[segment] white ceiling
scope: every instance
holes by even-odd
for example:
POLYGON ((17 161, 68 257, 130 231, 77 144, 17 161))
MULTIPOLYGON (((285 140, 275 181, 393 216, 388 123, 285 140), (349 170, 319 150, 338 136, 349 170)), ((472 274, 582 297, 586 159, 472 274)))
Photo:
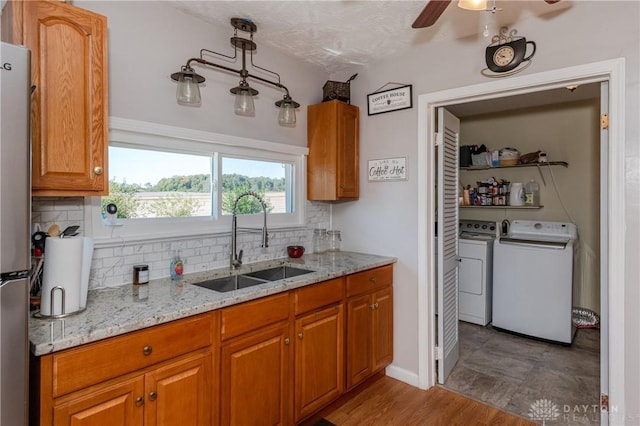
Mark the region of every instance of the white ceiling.
POLYGON ((426 4, 427 0, 410 1, 406 0, 355 1, 339 0, 257 1, 180 1, 169 2, 176 8, 213 24, 228 27, 230 37, 234 31, 229 22, 232 17, 249 18, 258 26, 254 38, 259 50, 261 43, 323 68, 332 73, 356 64, 367 64, 379 59, 383 53, 400 54, 411 46, 476 36, 481 38, 485 25, 489 25, 490 37, 496 34, 501 26, 512 26, 520 20, 536 17, 547 19, 570 8, 572 2, 567 0, 551 5, 542 0, 525 1, 521 0, 496 1, 496 7, 503 9, 495 13, 463 10, 457 7, 457 1, 453 0, 441 16, 436 24, 428 28, 414 29, 410 26, 426 4))
MULTIPOLYGON (((258 26, 254 38, 257 46, 266 45, 302 60, 322 67, 331 74, 356 64, 366 65, 379 59, 384 51, 399 54, 415 45, 427 43, 450 43, 463 38, 482 37, 486 24, 489 28, 488 45, 492 36, 498 33, 500 26, 513 26, 520 20, 535 18, 547 20, 572 8, 572 1, 567 0, 551 5, 542 0, 496 0, 494 5, 501 10, 494 13, 463 10, 457 7, 457 1, 453 0, 435 24, 428 28, 414 29, 410 26, 429 0, 376 0, 362 1, 340 0, 244 1, 173 0, 169 3, 177 9, 216 25, 229 28, 229 38, 234 34, 230 21, 232 17, 248 18, 258 26)), ((451 106, 450 110, 460 117, 502 111, 510 109, 545 105, 599 97, 599 85, 586 85, 572 93, 563 89, 518 96, 451 106)), ((246 37, 246 33, 239 32, 239 36, 246 37)))

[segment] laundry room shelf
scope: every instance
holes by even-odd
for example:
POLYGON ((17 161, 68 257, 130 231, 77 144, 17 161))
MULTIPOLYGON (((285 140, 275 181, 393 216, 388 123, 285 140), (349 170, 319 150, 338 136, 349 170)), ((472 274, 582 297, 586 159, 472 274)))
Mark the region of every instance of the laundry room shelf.
POLYGON ((512 168, 533 167, 537 166, 542 167, 547 166, 562 166, 566 168, 568 167, 568 162, 562 161, 550 161, 545 163, 534 163, 526 164, 508 165, 498 166, 494 167, 487 165, 460 167, 460 170, 471 171, 476 171, 492 169, 505 168, 512 168))
POLYGON ((504 206, 498 205, 486 206, 464 205, 459 205, 459 208, 465 208, 486 209, 539 209, 544 207, 543 205, 535 206, 504 206))

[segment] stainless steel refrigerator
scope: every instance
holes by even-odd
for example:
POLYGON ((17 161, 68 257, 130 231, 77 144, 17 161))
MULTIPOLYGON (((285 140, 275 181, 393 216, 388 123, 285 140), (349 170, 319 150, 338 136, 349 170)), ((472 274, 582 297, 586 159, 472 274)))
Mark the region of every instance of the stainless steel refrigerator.
POLYGON ((1 43, 0 48, 0 96, 1 100, 0 117, 0 324, 0 426, 22 426, 28 423, 28 363, 29 357, 28 338, 30 247, 30 221, 31 215, 30 172, 30 55, 27 48, 1 43))

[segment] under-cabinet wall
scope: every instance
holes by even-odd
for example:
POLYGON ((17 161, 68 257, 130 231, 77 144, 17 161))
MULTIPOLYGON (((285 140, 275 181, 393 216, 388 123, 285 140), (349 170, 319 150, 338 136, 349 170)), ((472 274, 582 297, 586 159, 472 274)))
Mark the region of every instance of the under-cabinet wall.
MULTIPOLYGON (((104 248, 96 247, 94 251, 89 282, 89 289, 112 287, 132 282, 132 268, 134 264, 142 263, 149 264, 150 278, 155 279, 169 276, 169 266, 172 259, 174 250, 179 250, 185 266, 185 273, 189 273, 229 266, 230 238, 227 234, 219 236, 192 237, 165 242, 128 243, 124 240, 121 246, 104 248)), ((256 233, 239 233, 238 243, 244 251, 243 262, 248 263, 282 257, 286 257, 286 246, 293 244, 306 246, 310 251, 313 228, 318 227, 327 228, 329 221, 329 204, 322 202, 306 202, 307 228, 288 230, 269 229, 269 247, 265 249, 260 248, 261 235, 256 233)), ((37 224, 45 231, 54 222, 62 228, 73 225, 80 225, 79 231, 84 234, 84 199, 80 197, 33 197, 32 202, 32 223, 37 224)))
POLYGON ((532 178, 540 184, 540 204, 545 207, 535 210, 523 210, 466 208, 460 209, 460 219, 499 220, 527 219, 549 221, 575 222, 578 228, 579 240, 576 267, 574 271, 576 278, 574 286, 574 305, 600 312, 600 237, 600 206, 600 134, 599 123, 600 103, 599 98, 559 105, 521 109, 476 116, 461 119, 461 145, 485 144, 491 150, 506 147, 516 148, 523 154, 540 150, 547 152, 549 161, 565 161, 569 164, 567 168, 561 166, 541 167, 541 174, 536 167, 491 169, 482 171, 460 171, 460 184, 475 186, 475 182, 494 177, 525 184, 532 178))

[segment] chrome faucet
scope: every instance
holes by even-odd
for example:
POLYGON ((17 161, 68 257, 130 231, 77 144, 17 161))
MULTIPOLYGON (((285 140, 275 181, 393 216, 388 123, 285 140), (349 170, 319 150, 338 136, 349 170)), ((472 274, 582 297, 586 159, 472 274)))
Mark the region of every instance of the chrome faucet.
POLYGON ((235 200, 233 205, 232 214, 231 248, 230 259, 230 269, 236 269, 240 267, 242 262, 243 249, 238 254, 237 249, 237 207, 239 200, 246 196, 252 196, 258 200, 262 207, 264 220, 262 230, 262 240, 261 247, 265 248, 268 247, 267 218, 267 206, 262 197, 257 193, 253 191, 248 191, 239 195, 235 200))

